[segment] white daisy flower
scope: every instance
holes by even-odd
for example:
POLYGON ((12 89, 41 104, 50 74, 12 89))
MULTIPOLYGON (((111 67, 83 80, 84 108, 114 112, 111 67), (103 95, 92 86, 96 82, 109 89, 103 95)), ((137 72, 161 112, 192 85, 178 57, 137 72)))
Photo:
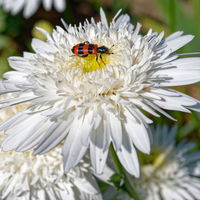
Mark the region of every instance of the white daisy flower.
POLYGON ((195 176, 200 176, 196 168, 199 168, 200 158, 200 151, 191 153, 192 148, 195 146, 193 143, 189 143, 185 141, 182 141, 177 144, 175 138, 177 134, 176 127, 175 127, 170 130, 166 125, 162 127, 158 127, 153 133, 154 143, 152 147, 152 152, 151 156, 142 159, 143 164, 141 168, 141 179, 135 179, 132 186, 135 188, 139 195, 142 200, 186 200, 196 200, 200 199, 200 178, 195 176))
POLYGON ((3 151, 9 151, 14 149, 18 151, 26 151, 36 146, 34 154, 42 154, 47 152, 64 140, 63 151, 65 170, 68 171, 77 164, 89 148, 92 165, 97 173, 101 173, 104 168, 110 144, 112 143, 120 161, 127 171, 135 176, 139 176, 139 167, 136 148, 145 153, 150 153, 150 144, 148 124, 153 122, 140 111, 144 110, 155 116, 159 117, 159 113, 171 118, 163 109, 190 112, 189 109, 198 109, 200 103, 191 97, 166 87, 171 86, 186 85, 200 81, 200 58, 179 58, 174 52, 192 40, 194 36, 188 35, 182 36, 182 32, 176 32, 163 40, 164 33, 159 34, 149 31, 146 36, 139 35, 140 23, 135 27, 131 24, 129 16, 117 14, 109 25, 103 12, 101 9, 101 21, 97 23, 93 19, 77 26, 65 25, 66 31, 58 26, 51 35, 40 29, 48 37, 46 42, 33 38, 32 47, 36 53, 29 53, 25 52, 23 57, 9 57, 9 64, 15 71, 4 73, 4 79, 0 85, 1 93, 15 93, 21 96, 0 102, 2 108, 21 103, 28 102, 30 106, 2 125, 0 128, 8 134, 2 145, 3 151), (84 42, 98 45, 108 50, 108 54, 91 54, 86 57, 80 57, 72 53, 72 48, 76 45, 84 42))
MULTIPOLYGON (((60 147, 56 147, 55 149, 44 155, 33 156, 31 152, 20 153, 15 151, 9 152, 0 152, 0 200, 53 200, 57 199, 62 200, 102 200, 101 196, 98 189, 96 182, 92 176, 91 171, 89 164, 83 162, 83 160, 74 168, 70 170, 68 174, 64 173, 62 162, 61 149, 60 147)), ((15 106, 14 107, 5 109, 5 110, 0 112, 0 121, 3 121, 11 116, 18 110, 19 111, 23 107, 15 106)), ((2 132, 0 134, 1 141, 4 136, 2 132)))
POLYGON ((90 164, 87 164, 82 161, 75 167, 66 174, 64 173, 63 169, 61 152, 61 148, 57 147, 57 148, 53 150, 47 154, 43 155, 33 156, 31 152, 20 153, 12 151, 13 152, 0 152, 0 198, 3 200, 48 200, 46 199, 53 200, 57 199, 62 200, 89 200, 102 200, 101 196, 99 192, 97 184, 92 176, 91 171, 92 170, 88 170, 90 164))
POLYGON ((3 7, 6 11, 11 12, 12 15, 16 15, 18 13, 23 9, 24 9, 23 12, 24 17, 27 18, 31 17, 38 9, 40 5, 41 1, 42 1, 44 9, 47 11, 49 11, 51 10, 53 5, 58 12, 63 12, 65 8, 66 0, 0 0, 0 6, 4 6, 3 7))

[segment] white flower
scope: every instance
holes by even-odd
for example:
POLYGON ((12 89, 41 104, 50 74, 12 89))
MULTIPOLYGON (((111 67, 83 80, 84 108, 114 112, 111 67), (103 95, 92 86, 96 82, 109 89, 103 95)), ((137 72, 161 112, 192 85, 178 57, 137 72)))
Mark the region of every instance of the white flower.
MULTIPOLYGON (((66 175, 64 172, 62 163, 61 148, 57 146, 55 149, 44 155, 33 156, 31 152, 20 153, 15 151, 9 152, 0 152, 0 199, 3 200, 56 200, 100 200, 102 199, 95 181, 91 174, 92 170, 90 168, 89 164, 83 162, 83 160, 74 168, 70 170, 66 175)), ((15 106, 12 108, 8 108, 0 113, 0 121, 10 117, 18 110, 19 111, 23 108, 15 106)), ((2 141, 3 135, 1 132, 0 137, 2 141)))
POLYGON ((200 200, 200 178, 195 176, 200 176, 199 169, 198 171, 200 160, 200 151, 191 153, 192 148, 195 146, 193 143, 189 143, 185 141, 182 141, 177 144, 175 138, 177 134, 176 127, 170 129, 166 126, 161 127, 163 128, 159 127, 153 131, 153 135, 154 143, 152 147, 152 152, 150 156, 142 157, 141 162, 143 163, 141 167, 141 179, 134 179, 132 182, 132 186, 136 191, 142 200, 196 200, 200 200))
POLYGON ((87 199, 96 200, 102 200, 101 196, 99 193, 97 185, 91 174, 91 170, 88 170, 89 165, 81 161, 77 166, 72 169, 66 174, 64 173, 63 169, 61 153, 61 149, 57 147, 57 148, 45 155, 32 156, 31 152, 19 153, 13 151, 8 153, 9 152, 0 152, 0 198, 3 200, 47 200, 47 199, 52 200, 56 199, 63 200, 89 200, 87 199))
POLYGON ((164 39, 162 34, 153 33, 150 29, 146 36, 139 35, 140 23, 135 28, 131 23, 128 15, 115 16, 109 26, 101 9, 101 21, 97 23, 92 20, 76 27, 65 25, 66 31, 58 26, 51 35, 40 29, 47 36, 47 42, 33 38, 32 47, 36 53, 29 53, 25 52, 23 57, 9 57, 9 64, 15 71, 4 73, 4 79, 0 85, 1 93, 17 93, 20 97, 6 100, 1 102, 1 107, 5 107, 26 102, 30 104, 29 108, 19 113, 0 127, 8 135, 2 145, 3 151, 9 151, 15 149, 19 151, 26 151, 36 146, 34 154, 46 153, 64 140, 63 151, 66 172, 77 164, 89 147, 92 164, 97 173, 101 173, 104 167, 111 142, 122 164, 131 175, 139 176, 139 167, 136 148, 145 153, 150 153, 150 145, 148 124, 153 122, 140 111, 144 110, 159 118, 159 113, 171 118, 163 109, 190 112, 189 109, 198 109, 200 103, 191 97, 166 87, 190 84, 200 80, 200 58, 179 58, 174 52, 192 40, 193 36, 189 35, 182 36, 182 32, 177 32, 164 39), (74 56, 71 50, 73 46, 85 41, 109 48, 110 54, 104 54, 96 60, 96 54, 85 57, 74 56))
POLYGON ((11 14, 15 15, 21 11, 24 7, 23 15, 27 18, 31 17, 38 9, 40 5, 41 1, 42 1, 44 9, 49 12, 52 8, 53 3, 55 7, 55 9, 59 12, 63 12, 65 8, 66 0, 0 0, 0 6, 4 6, 2 7, 7 11, 11 12, 11 14))

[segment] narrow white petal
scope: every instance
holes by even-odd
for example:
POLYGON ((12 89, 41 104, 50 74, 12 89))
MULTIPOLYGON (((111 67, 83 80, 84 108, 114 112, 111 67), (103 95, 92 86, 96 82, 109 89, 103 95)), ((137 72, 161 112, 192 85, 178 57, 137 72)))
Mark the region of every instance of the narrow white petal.
POLYGON ((70 131, 66 139, 65 143, 63 147, 64 168, 66 172, 67 172, 79 162, 85 153, 87 149, 87 147, 82 145, 81 140, 81 133, 80 120, 79 122, 77 118, 75 118, 70 131))
POLYGON ((153 102, 158 105, 158 106, 167 110, 177 110, 185 112, 191 112, 186 108, 190 108, 198 103, 199 102, 195 99, 180 92, 174 90, 168 89, 153 88, 152 90, 151 88, 151 92, 156 94, 160 96, 161 98, 161 100, 152 100, 152 102, 153 102))
POLYGON ((48 52, 51 53, 55 53, 57 51, 56 48, 52 48, 52 46, 45 42, 41 40, 37 39, 34 38, 32 41, 32 47, 34 50, 34 51, 42 53, 48 52))
POLYGON ((168 41, 173 40, 181 36, 182 36, 183 32, 184 31, 178 31, 176 32, 175 32, 171 34, 165 38, 165 41, 168 41))
POLYGON ((26 140, 19 145, 18 146, 16 149, 16 151, 23 152, 27 151, 31 149, 37 145, 40 141, 43 135, 48 129, 51 125, 52 123, 50 121, 46 121, 33 133, 35 134, 33 134, 27 138, 26 139, 26 140))
POLYGON ((16 4, 15 3, 15 7, 14 5, 12 10, 13 11, 11 11, 13 15, 15 15, 19 12, 21 12, 19 11, 23 8, 25 1, 26 0, 18 0, 16 4))
POLYGON ((163 68, 159 70, 153 74, 153 77, 163 77, 163 79, 160 83, 161 86, 175 86, 191 84, 199 81, 200 79, 200 58, 182 58, 184 59, 180 59, 171 62, 171 67, 163 68))
POLYGON ((64 0, 54 0, 54 4, 57 11, 59 12, 63 12, 65 9, 66 5, 66 1, 64 0))
POLYGON ((52 0, 43 0, 43 5, 45 9, 45 10, 50 11, 52 6, 52 0))
POLYGON ((25 18, 29 18, 31 16, 35 13, 39 6, 38 0, 33 0, 35 1, 26 1, 26 3, 23 13, 25 18))
POLYGON ((103 24, 108 28, 108 23, 106 18, 105 13, 101 7, 100 9, 100 17, 103 24))
POLYGON ((135 119, 127 109, 124 113, 126 117, 126 119, 124 125, 127 132, 129 136, 132 140, 132 141, 137 148, 144 153, 150 154, 150 142, 149 135, 147 131, 147 129, 143 123, 144 122, 135 119))
POLYGON ((136 176, 134 177, 139 177, 139 164, 137 154, 133 145, 127 133, 125 132, 124 131, 123 143, 120 150, 117 150, 115 149, 119 159, 124 168, 132 175, 136 176))
MULTIPOLYGON (((49 41, 53 42, 53 40, 49 32, 39 27, 34 27, 43 34, 47 39, 49 41)), ((27 57, 27 55, 26 55, 23 57, 27 57)))
POLYGON ((143 102, 142 98, 141 100, 134 99, 134 100, 131 101, 135 104, 133 105, 135 105, 140 108, 149 113, 157 117, 160 117, 160 115, 156 113, 153 109, 144 103, 143 102))
POLYGON ((94 144, 92 143, 94 142, 90 142, 90 155, 91 163, 94 169, 96 174, 102 174, 102 173, 104 169, 108 154, 108 149, 106 150, 104 150, 98 147, 94 144))
POLYGON ((175 121, 177 120, 172 117, 158 106, 155 104, 147 100, 145 100, 146 103, 154 109, 162 114, 168 118, 175 121))
POLYGON ((102 120, 99 126, 91 133, 90 142, 90 156, 92 165, 95 171, 95 173, 100 174, 103 172, 105 165, 109 149, 110 140, 111 139, 106 136, 107 132, 103 129, 105 128, 102 120), (105 141, 108 140, 109 138, 109 141, 105 141))
POLYGON ((168 47, 171 52, 173 52, 179 49, 191 41, 194 37, 195 36, 189 35, 183 35, 185 36, 180 36, 175 38, 171 38, 166 41, 165 44, 167 44, 168 47))
POLYGON ((26 118, 27 120, 27 115, 26 115, 22 112, 17 113, 15 116, 14 116, 10 118, 10 119, 0 125, 0 131, 4 131, 8 130, 8 129, 13 127, 21 122, 23 122, 26 118))
POLYGON ((86 180, 84 176, 84 178, 77 178, 74 182, 75 185, 80 189, 86 193, 94 195, 94 194, 98 194, 99 192, 98 187, 95 180, 94 181, 93 177, 89 177, 89 175, 86 180))
POLYGON ((43 136, 39 142, 35 151, 34 150, 34 155, 47 153, 49 151, 55 147, 60 143, 62 142, 62 141, 67 135, 68 134, 71 121, 65 122, 67 121, 60 121, 62 122, 53 123, 49 128, 43 135, 43 136))
POLYGON ((163 86, 175 86, 186 85, 195 83, 199 81, 200 73, 200 71, 195 70, 185 71, 187 70, 171 69, 165 69, 163 70, 158 72, 153 75, 157 76, 158 74, 158 78, 161 77, 163 77, 163 81, 160 82, 160 85, 163 86))
MULTIPOLYGON (((43 116, 39 115, 33 115, 29 116, 22 122, 11 128, 7 130, 7 134, 8 134, 7 138, 3 141, 2 146, 3 151, 10 151, 17 148, 24 142, 33 134, 37 133, 37 127, 40 127, 45 122, 45 118, 43 116), (29 126, 26 125, 29 124, 29 126)), ((41 135, 37 137, 40 137, 40 139, 42 135, 41 135)))
POLYGON ((81 126, 82 132, 81 136, 82 144, 86 146, 90 144, 89 143, 90 134, 92 131, 94 124, 95 119, 93 119, 94 117, 94 113, 92 109, 88 109, 90 110, 86 110, 84 114, 84 117, 82 123, 82 128, 81 126))
POLYGON ((176 66, 177 69, 184 70, 189 70, 187 71, 194 70, 200 70, 200 58, 198 57, 195 57, 191 58, 183 58, 175 60, 169 63, 171 64, 169 65, 176 66))
POLYGON ((161 192, 162 196, 170 198, 168 199, 171 200, 176 200, 174 199, 179 200, 183 200, 183 199, 180 195, 176 193, 176 190, 175 192, 171 187, 171 189, 167 187, 169 186, 165 185, 166 186, 162 188, 161 192), (172 189, 173 190, 173 194, 172 191, 172 189))
POLYGON ((122 131, 121 122, 119 118, 114 114, 113 113, 108 111, 106 114, 108 115, 108 117, 110 128, 111 133, 110 131, 110 133, 112 140, 113 143, 117 150, 119 150, 121 148, 122 140, 122 131))
POLYGON ((104 182, 106 182, 108 184, 113 184, 109 181, 111 177, 111 176, 115 174, 115 171, 112 169, 107 165, 105 165, 104 169, 102 174, 95 174, 95 176, 104 182))

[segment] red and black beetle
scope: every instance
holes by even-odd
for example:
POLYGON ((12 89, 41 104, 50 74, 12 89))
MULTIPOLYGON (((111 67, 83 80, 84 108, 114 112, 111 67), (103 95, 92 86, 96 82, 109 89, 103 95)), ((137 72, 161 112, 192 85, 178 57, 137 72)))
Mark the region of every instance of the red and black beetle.
POLYGON ((98 47, 98 45, 96 44, 90 44, 87 40, 86 42, 77 44, 71 49, 73 54, 74 54, 80 57, 86 57, 90 54, 96 55, 96 60, 98 63, 98 53, 100 54, 100 58, 104 64, 105 64, 102 59, 101 53, 102 54, 110 54, 109 51, 109 49, 107 47, 103 46, 98 47))

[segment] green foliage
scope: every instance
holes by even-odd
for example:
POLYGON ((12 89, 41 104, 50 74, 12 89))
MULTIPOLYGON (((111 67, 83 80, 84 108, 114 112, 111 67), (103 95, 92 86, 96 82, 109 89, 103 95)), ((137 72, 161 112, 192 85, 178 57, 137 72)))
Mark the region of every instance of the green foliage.
POLYGON ((121 174, 115 173, 112 177, 111 175, 110 182, 112 182, 116 189, 118 189, 118 190, 124 187, 124 178, 123 174, 121 174))
POLYGON ((184 2, 179 0, 155 0, 155 1, 161 10, 164 15, 165 19, 165 23, 167 24, 170 29, 170 33, 179 30, 183 30, 185 33, 190 34, 197 36, 190 44, 185 47, 183 51, 187 52, 190 51, 199 51, 200 41, 199 37, 200 35, 200 25, 199 21, 200 17, 200 1, 198 0, 193 0, 188 4, 184 5, 184 2))

